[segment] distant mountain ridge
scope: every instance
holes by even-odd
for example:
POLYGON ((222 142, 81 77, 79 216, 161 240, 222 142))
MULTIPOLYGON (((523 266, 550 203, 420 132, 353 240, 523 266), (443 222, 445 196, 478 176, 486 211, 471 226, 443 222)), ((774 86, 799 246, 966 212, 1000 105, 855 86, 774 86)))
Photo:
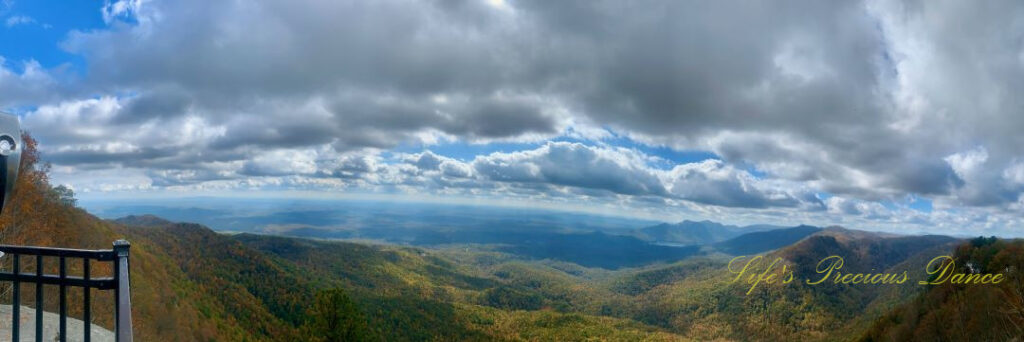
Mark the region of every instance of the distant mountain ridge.
POLYGON ((779 226, 767 225, 754 225, 742 227, 723 224, 707 220, 697 221, 686 220, 678 223, 665 223, 634 230, 633 235, 642 240, 660 243, 667 243, 683 245, 704 245, 724 241, 746 233, 783 228, 779 226))
POLYGON ((796 227, 775 229, 771 230, 747 233, 725 241, 713 244, 716 249, 725 253, 735 255, 743 255, 756 254, 772 250, 790 245, 799 241, 810 235, 820 232, 823 229, 817 227, 805 225, 801 225, 796 227))
POLYGON ((141 215, 130 215, 112 220, 110 221, 125 225, 145 227, 157 227, 172 224, 173 222, 151 214, 145 214, 141 215))

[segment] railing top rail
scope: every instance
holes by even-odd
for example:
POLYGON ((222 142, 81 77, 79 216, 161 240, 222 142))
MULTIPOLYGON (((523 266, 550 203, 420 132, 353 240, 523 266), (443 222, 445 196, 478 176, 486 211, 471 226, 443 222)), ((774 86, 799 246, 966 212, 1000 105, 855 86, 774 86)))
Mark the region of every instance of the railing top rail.
POLYGON ((51 256, 62 257, 85 258, 101 261, 112 261, 116 259, 116 252, 113 250, 98 250, 72 249, 41 247, 20 246, 6 245, 0 245, 0 252, 10 254, 51 256))
POLYGON ((94 288, 100 290, 112 290, 116 288, 116 279, 113 277, 98 277, 87 279, 75 276, 66 276, 63 279, 55 275, 38 275, 27 273, 18 273, 0 272, 0 281, 16 281, 24 283, 39 283, 51 285, 61 285, 88 288, 94 288))

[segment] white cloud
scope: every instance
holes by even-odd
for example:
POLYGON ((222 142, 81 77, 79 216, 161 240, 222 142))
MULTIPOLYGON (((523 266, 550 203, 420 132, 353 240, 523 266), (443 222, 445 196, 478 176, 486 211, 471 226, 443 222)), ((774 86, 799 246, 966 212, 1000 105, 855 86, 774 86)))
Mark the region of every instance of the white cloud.
POLYGON ((27 25, 32 24, 36 22, 34 18, 28 16, 20 15, 9 16, 5 21, 5 26, 9 28, 12 27, 22 25, 27 25))
POLYGON ((256 176, 310 175, 317 172, 317 165, 316 161, 318 156, 316 151, 307 149, 297 150, 282 150, 262 151, 254 154, 251 160, 247 161, 242 168, 241 173, 245 175, 256 176))
POLYGON ((117 0, 112 2, 107 0, 101 10, 104 21, 109 24, 119 19, 125 19, 133 17, 141 20, 145 18, 144 5, 150 1, 146 0, 117 0))
POLYGON ((989 157, 987 150, 983 147, 979 147, 965 152, 956 153, 946 157, 945 159, 960 178, 967 179, 974 178, 981 169, 989 157))
POLYGON ((1002 174, 1004 179, 1012 184, 1020 186, 1024 186, 1024 163, 1020 162, 1013 162, 1011 166, 1005 169, 1002 174))
POLYGON ((21 73, 17 72, 9 65, 9 61, 0 55, 0 106, 10 106, 25 105, 33 103, 45 102, 59 96, 62 89, 51 72, 46 71, 36 60, 29 60, 21 63, 21 73))
POLYGON ((0 108, 24 108, 24 125, 40 138, 45 155, 67 174, 95 170, 131 174, 121 187, 116 178, 84 177, 75 189, 149 189, 312 188, 476 196, 504 196, 555 201, 576 200, 722 216, 871 224, 1018 228, 1024 179, 1019 92, 1023 91, 1024 6, 1014 2, 979 9, 955 2, 828 2, 808 1, 789 7, 726 1, 685 3, 668 1, 637 7, 618 2, 484 1, 333 1, 327 2, 110 0, 101 9, 108 28, 70 33, 60 47, 85 59, 88 71, 70 76, 30 60, 17 67, 0 58, 0 108), (460 160, 429 152, 433 145, 482 146, 511 145, 460 160), (674 151, 713 151, 721 159, 681 163, 651 150, 668 147, 674 151), (935 201, 932 214, 891 206, 909 195, 935 201))

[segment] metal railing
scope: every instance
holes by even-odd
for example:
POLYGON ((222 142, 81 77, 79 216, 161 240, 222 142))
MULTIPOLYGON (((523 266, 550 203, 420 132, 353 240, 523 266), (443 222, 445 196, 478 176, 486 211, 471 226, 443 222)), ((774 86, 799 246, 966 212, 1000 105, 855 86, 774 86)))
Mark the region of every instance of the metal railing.
POLYGON ((12 272, 0 271, 0 281, 8 281, 13 283, 12 304, 12 341, 20 341, 20 310, 21 284, 35 284, 35 341, 43 341, 43 321, 44 285, 55 285, 59 287, 59 340, 63 342, 67 340, 67 287, 79 287, 83 289, 83 327, 84 341, 89 342, 91 338, 92 317, 90 289, 115 291, 115 339, 119 342, 132 342, 132 333, 128 253, 130 245, 126 240, 114 241, 112 250, 90 250, 0 245, 0 251, 11 258, 13 263, 12 272), (112 263, 113 277, 90 277, 90 260, 112 263), (68 259, 82 259, 82 277, 69 276, 67 271, 68 259), (44 257, 59 258, 59 274, 44 274, 44 257), (22 273, 21 263, 22 256, 35 257, 35 273, 22 273))

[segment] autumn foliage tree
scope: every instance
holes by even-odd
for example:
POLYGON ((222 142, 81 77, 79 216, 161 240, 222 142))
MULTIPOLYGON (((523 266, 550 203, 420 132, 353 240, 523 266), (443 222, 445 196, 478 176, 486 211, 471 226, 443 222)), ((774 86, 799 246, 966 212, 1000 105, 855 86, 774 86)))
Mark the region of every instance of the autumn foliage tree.
POLYGON ((18 176, 13 194, 0 215, 0 241, 7 243, 22 243, 35 240, 32 232, 46 231, 45 226, 54 224, 53 220, 61 215, 54 215, 53 211, 63 209, 54 207, 54 190, 49 181, 48 173, 50 168, 49 164, 41 163, 38 148, 38 142, 29 134, 25 131, 22 135, 23 144, 18 176))
POLYGON ((980 237, 971 240, 957 247, 954 256, 958 273, 980 273, 1003 274, 1006 279, 997 284, 954 284, 947 282, 931 287, 914 300, 907 303, 878 319, 872 327, 861 337, 862 341, 924 340, 984 341, 1018 341, 1024 338, 1024 251, 1024 240, 1010 240, 980 237))
POLYGON ((321 291, 317 294, 315 303, 311 311, 310 320, 307 326, 307 333, 311 341, 322 342, 361 341, 374 341, 371 331, 368 327, 366 319, 355 302, 342 289, 329 289, 321 291))

